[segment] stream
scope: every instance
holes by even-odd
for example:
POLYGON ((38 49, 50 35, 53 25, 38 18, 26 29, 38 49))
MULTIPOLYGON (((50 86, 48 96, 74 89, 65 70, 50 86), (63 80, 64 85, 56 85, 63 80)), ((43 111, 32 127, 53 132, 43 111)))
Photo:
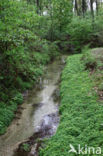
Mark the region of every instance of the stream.
MULTIPOLYGON (((26 142, 30 137, 36 134, 39 134, 39 138, 43 138, 52 136, 56 132, 59 122, 59 115, 58 111, 59 103, 58 96, 59 98, 59 88, 58 90, 59 85, 60 75, 65 63, 66 56, 61 56, 61 58, 57 59, 47 66, 45 70, 45 74, 43 78, 44 79, 40 79, 40 87, 39 89, 34 87, 35 88, 31 90, 33 91, 29 91, 28 96, 24 101, 24 102, 20 107, 16 114, 16 116, 9 127, 8 127, 7 131, 4 135, 0 136, 0 156, 20 156, 20 154, 15 154, 15 151, 22 142, 26 142)), ((32 151, 32 154, 35 155, 35 151, 32 151)))

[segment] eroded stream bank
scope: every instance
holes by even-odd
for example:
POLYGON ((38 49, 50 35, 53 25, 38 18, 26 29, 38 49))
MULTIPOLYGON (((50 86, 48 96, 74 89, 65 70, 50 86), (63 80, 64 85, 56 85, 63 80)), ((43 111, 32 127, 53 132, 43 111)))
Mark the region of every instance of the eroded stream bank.
POLYGON ((53 95, 54 95, 55 91, 57 95, 59 95, 59 91, 57 90, 58 86, 58 82, 60 79, 60 75, 65 62, 66 56, 62 56, 61 58, 54 61, 53 63, 49 64, 45 71, 45 75, 43 79, 42 81, 41 79, 41 86, 42 86, 40 90, 35 90, 35 88, 30 92, 28 97, 25 101, 21 107, 23 107, 22 108, 21 112, 23 113, 17 115, 19 118, 14 119, 12 123, 9 127, 6 134, 2 136, 0 136, 0 156, 10 156, 14 155, 14 152, 15 150, 21 142, 24 142, 28 140, 28 138, 29 138, 37 133, 43 138, 44 137, 53 135, 56 131, 59 122, 58 109, 58 104, 59 104, 58 100, 56 101, 53 95), (41 135, 40 133, 41 131, 41 135))

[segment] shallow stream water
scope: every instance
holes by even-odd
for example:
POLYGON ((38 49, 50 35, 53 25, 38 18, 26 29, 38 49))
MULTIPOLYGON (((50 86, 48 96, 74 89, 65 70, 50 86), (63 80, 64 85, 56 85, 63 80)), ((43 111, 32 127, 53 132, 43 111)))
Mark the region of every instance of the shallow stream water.
POLYGON ((65 56, 63 56, 59 59, 57 59, 47 66, 45 70, 45 74, 43 80, 40 80, 41 89, 35 89, 35 86, 34 89, 31 91, 30 91, 28 96, 22 105, 20 109, 21 113, 19 111, 17 115, 18 117, 14 119, 10 126, 8 127, 7 131, 4 135, 0 136, 0 156, 12 156, 14 153, 14 151, 18 146, 21 142, 25 141, 37 131, 41 128, 41 125, 45 130, 46 125, 47 127, 51 125, 52 129, 51 130, 51 135, 56 132, 57 126, 58 126, 57 121, 58 120, 59 120, 58 110, 58 106, 59 102, 54 100, 54 96, 53 95, 58 87, 58 82, 60 79, 60 75, 64 65, 65 60, 65 56), (53 114, 56 119, 55 118, 51 118, 51 114, 53 114), (54 121, 54 120, 56 120, 56 124, 54 121), (53 124, 52 123, 53 120, 53 124))

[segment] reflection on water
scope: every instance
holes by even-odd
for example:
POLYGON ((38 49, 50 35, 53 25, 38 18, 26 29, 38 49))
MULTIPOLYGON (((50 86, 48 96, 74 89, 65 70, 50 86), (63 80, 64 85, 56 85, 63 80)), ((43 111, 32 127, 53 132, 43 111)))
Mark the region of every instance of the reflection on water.
MULTIPOLYGON (((64 58, 62 57, 63 58, 59 60, 59 59, 54 61, 52 64, 48 65, 48 66, 45 71, 46 71, 45 74, 43 81, 40 77, 40 84, 42 89, 38 90, 35 89, 35 88, 30 92, 29 97, 25 101, 22 106, 23 108, 21 117, 18 113, 18 116, 20 116, 20 119, 14 119, 12 123, 9 127, 6 134, 0 137, 0 156, 12 156, 13 154, 13 150, 17 147, 19 143, 24 141, 29 137, 33 135, 33 134, 37 129, 40 124, 40 123, 44 116, 45 116, 48 114, 54 113, 57 112, 58 108, 58 103, 54 102, 52 95, 55 90, 57 87, 57 83, 60 77, 61 70, 63 66, 62 59, 63 61, 64 63, 64 58)), ((48 122, 50 120, 45 120, 45 122, 48 122)))

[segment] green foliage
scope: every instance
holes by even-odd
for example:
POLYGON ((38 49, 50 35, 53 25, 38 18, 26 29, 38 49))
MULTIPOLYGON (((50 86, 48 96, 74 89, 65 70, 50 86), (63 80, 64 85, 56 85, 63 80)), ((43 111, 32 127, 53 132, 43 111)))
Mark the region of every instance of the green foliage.
POLYGON ((30 151, 30 145, 26 143, 24 143, 21 148, 25 151, 28 152, 30 151))
POLYGON ((71 21, 72 15, 72 2, 68 2, 68 0, 63 0, 65 1, 59 0, 60 1, 54 0, 52 2, 53 7, 53 11, 54 25, 55 23, 58 29, 60 34, 62 31, 65 31, 67 24, 71 21))
POLYGON ((86 145, 91 147, 99 147, 103 148, 103 143, 102 139, 103 133, 102 121, 103 117, 103 112, 102 105, 98 105, 98 97, 96 93, 92 88, 93 88, 94 84, 92 80, 89 76, 89 72, 85 70, 85 66, 83 62, 81 61, 82 57, 82 55, 77 54, 79 55, 70 56, 68 57, 66 66, 62 74, 61 91, 61 96, 60 115, 60 123, 58 129, 56 133, 50 140, 46 142, 46 146, 45 148, 40 150, 40 156, 49 156, 47 155, 56 156, 62 155, 64 156, 71 155, 69 156, 73 156, 76 154, 70 153, 67 152, 70 150, 70 144, 71 144, 75 147, 77 147, 79 143, 83 148, 86 145))
POLYGON ((70 34, 71 38, 71 41, 73 45, 74 45, 77 50, 79 49, 79 50, 85 45, 89 43, 90 44, 92 40, 92 30, 93 32, 92 27, 92 23, 91 19, 82 18, 78 17, 74 17, 72 20, 72 21, 68 26, 67 33, 70 34))
POLYGON ((82 51, 83 55, 82 60, 85 66, 85 69, 88 70, 95 70, 93 69, 97 68, 97 62, 95 58, 95 57, 92 56, 91 49, 87 48, 89 47, 88 46, 84 47, 82 51))
POLYGON ((21 92, 31 88, 35 83, 39 77, 43 74, 44 65, 46 65, 50 60, 51 59, 58 54, 56 45, 45 39, 43 39, 43 36, 46 36, 47 31, 45 31, 45 27, 42 26, 42 29, 40 29, 41 25, 40 26, 41 22, 45 21, 44 17, 42 16, 37 15, 35 5, 29 4, 28 5, 26 1, 19 1, 9 0, 11 1, 5 0, 6 1, 2 0, 0 2, 0 95, 1 93, 0 100, 1 101, 0 108, 0 134, 3 134, 8 126, 12 120, 18 104, 22 104, 23 100, 23 98, 21 92))
POLYGON ((68 25, 66 31, 68 35, 69 33, 70 37, 70 41, 74 46, 76 51, 80 52, 83 47, 83 46, 88 44, 92 47, 96 47, 101 46, 103 45, 103 38, 102 40, 103 32, 103 21, 101 17, 103 16, 103 12, 102 11, 97 15, 99 16, 95 16, 94 23, 92 21, 91 17, 88 15, 84 18, 76 16, 73 17, 71 23, 68 23, 68 25))
POLYGON ((17 109, 17 105, 22 103, 23 102, 23 98, 21 94, 22 93, 17 92, 16 91, 14 96, 12 92, 12 97, 10 98, 12 99, 8 98, 6 103, 0 102, 0 134, 4 134, 5 133, 7 128, 11 122, 14 117, 15 114, 14 113, 17 109))
MULTIPOLYGON (((102 40, 103 32, 103 22, 102 18, 103 14, 102 9, 94 19, 94 23, 88 12, 85 18, 74 16, 73 7, 73 1, 64 0, 54 0, 50 1, 46 0, 41 0, 37 1, 29 0, 24 1, 20 0, 1 0, 0 3, 0 95, 1 93, 0 100, 1 104, 0 105, 0 134, 3 134, 13 118, 18 104, 20 104, 24 101, 21 93, 26 90, 31 88, 37 82, 39 77, 43 74, 44 67, 47 63, 58 55, 60 51, 67 52, 74 51, 74 47, 79 53, 83 46, 88 44, 96 47, 103 45, 103 38, 102 40)), ((85 64, 85 67, 89 65, 91 67, 95 65, 99 68, 102 68, 103 65, 101 61, 96 64, 94 59, 90 56, 85 54, 83 60, 85 64)), ((81 7, 83 7, 78 2, 78 7, 80 7, 80 10, 83 11, 81 7)), ((83 9, 86 12, 87 7, 83 9)), ((72 68, 72 70, 76 70, 72 68)))
POLYGON ((12 98, 13 102, 18 104, 22 104, 23 100, 22 94, 21 93, 17 93, 19 94, 16 94, 16 96, 12 98))
POLYGON ((7 130, 6 129, 10 123, 14 116, 14 114, 10 107, 6 107, 2 108, 1 106, 0 111, 0 134, 5 134, 3 133, 7 130))

